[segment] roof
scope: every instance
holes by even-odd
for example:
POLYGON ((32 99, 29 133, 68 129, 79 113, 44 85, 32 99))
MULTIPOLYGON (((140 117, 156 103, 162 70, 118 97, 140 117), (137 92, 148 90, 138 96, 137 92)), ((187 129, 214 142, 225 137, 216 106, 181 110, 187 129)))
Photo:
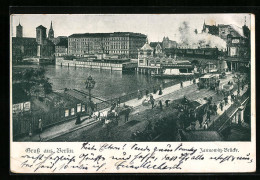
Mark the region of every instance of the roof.
POLYGON ((243 31, 243 29, 235 25, 231 24, 230 26, 242 37, 245 37, 243 31))
POLYGON ((56 44, 56 46, 63 46, 68 47, 68 40, 66 39, 61 39, 59 43, 56 44))
POLYGON ((114 32, 112 33, 79 33, 70 35, 69 38, 74 38, 89 37, 103 37, 118 36, 137 36, 146 38, 146 35, 140 33, 126 32, 114 32))
POLYGON ((80 34, 73 34, 68 37, 70 38, 74 38, 89 37, 109 37, 110 35, 110 33, 82 33, 80 34))
POLYGON ((125 36, 125 35, 134 36, 140 36, 146 38, 147 36, 143 34, 139 33, 129 32, 114 32, 109 34, 112 36, 116 36, 120 35, 125 36))
POLYGON ((219 133, 215 131, 209 131, 205 130, 201 131, 198 130, 194 131, 183 132, 183 138, 187 141, 221 141, 222 139, 219 133))
POLYGON ((215 77, 215 75, 211 74, 206 74, 203 76, 199 78, 208 78, 215 77))
POLYGON ((150 42, 150 46, 153 48, 154 48, 159 44, 162 48, 162 43, 160 42, 150 42))
POLYGON ((41 25, 40 24, 38 27, 35 28, 38 29, 40 28, 41 29, 47 29, 47 28, 41 25))
POLYGON ((146 42, 142 48, 140 49, 143 50, 152 50, 153 52, 153 48, 146 42))

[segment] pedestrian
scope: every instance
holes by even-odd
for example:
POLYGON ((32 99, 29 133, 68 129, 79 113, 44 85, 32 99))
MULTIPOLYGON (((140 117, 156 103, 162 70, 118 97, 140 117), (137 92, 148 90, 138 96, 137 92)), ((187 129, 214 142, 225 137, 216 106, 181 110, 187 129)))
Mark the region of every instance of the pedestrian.
POLYGON ((94 111, 95 105, 93 101, 91 100, 90 102, 91 114, 92 115, 94 111))
POLYGON ((152 105, 152 110, 154 106, 154 101, 155 101, 152 94, 150 94, 150 101, 152 105))
POLYGON ((223 110, 223 102, 220 102, 220 106, 222 112, 223 110))
POLYGON ((43 124, 41 119, 39 119, 38 126, 40 134, 42 131, 43 124))
POLYGON ((150 100, 152 105, 152 110, 154 108, 154 104, 155 100, 153 98, 150 100))
POLYGON ((129 109, 131 108, 127 108, 125 111, 125 121, 126 123, 129 119, 129 115, 131 110, 129 109))
POLYGON ((162 95, 162 89, 163 88, 159 87, 159 95, 162 95))
POLYGON ((155 87, 153 85, 153 94, 156 94, 157 91, 155 87))
POLYGON ((231 100, 233 103, 235 99, 235 95, 233 93, 231 96, 231 100))
POLYGON ((193 84, 196 84, 196 79, 194 77, 193 82, 193 84))
POLYGON ((81 123, 81 121, 79 113, 78 112, 76 119, 75 125, 76 123, 76 125, 81 123))
POLYGON ((225 107, 228 103, 228 99, 227 95, 224 99, 225 103, 225 107))
POLYGON ((162 101, 160 100, 159 99, 159 104, 161 111, 163 108, 162 101))
POLYGON ((147 88, 145 92, 147 97, 148 97, 149 91, 147 88))
POLYGON ((213 106, 214 114, 215 115, 217 115, 217 106, 215 102, 213 106))
POLYGON ((29 136, 30 140, 32 136, 32 126, 30 122, 29 136))
POLYGON ((167 100, 165 101, 166 107, 169 107, 169 101, 171 100, 167 100))
POLYGON ((180 82, 180 87, 183 88, 183 81, 180 82))
POLYGON ((120 104, 120 96, 117 101, 117 105, 119 108, 120 104))
POLYGON ((210 123, 211 117, 211 111, 209 109, 207 112, 207 119, 210 123))
POLYGON ((203 114, 201 112, 198 116, 199 124, 200 124, 200 128, 202 128, 203 122, 203 114))
POLYGON ((138 100, 141 99, 141 93, 139 89, 137 95, 138 96, 138 100))

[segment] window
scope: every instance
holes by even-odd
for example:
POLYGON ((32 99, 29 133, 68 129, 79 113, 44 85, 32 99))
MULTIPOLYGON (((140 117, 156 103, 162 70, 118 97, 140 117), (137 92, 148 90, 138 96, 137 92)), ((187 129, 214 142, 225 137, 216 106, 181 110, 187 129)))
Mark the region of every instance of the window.
POLYGON ((65 117, 68 117, 69 115, 69 110, 65 110, 65 117))

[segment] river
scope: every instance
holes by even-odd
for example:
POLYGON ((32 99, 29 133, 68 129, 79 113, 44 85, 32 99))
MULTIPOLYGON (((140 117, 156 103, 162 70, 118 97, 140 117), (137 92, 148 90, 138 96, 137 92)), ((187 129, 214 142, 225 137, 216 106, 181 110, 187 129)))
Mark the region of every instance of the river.
MULTIPOLYGON (((169 80, 156 79, 144 74, 140 74, 133 72, 126 72, 105 70, 85 68, 80 67, 74 68, 76 67, 64 67, 52 65, 42 65, 46 71, 46 76, 52 84, 54 90, 58 90, 66 88, 71 89, 78 89, 82 90, 85 89, 85 81, 90 74, 96 82, 94 89, 92 91, 93 95, 100 97, 104 99, 108 99, 124 95, 138 90, 139 89, 144 89, 151 86, 152 84, 156 84, 164 82, 173 81, 179 82, 173 79, 169 80)), ((14 65, 13 70, 17 71, 21 71, 27 68, 36 68, 40 65, 14 65)))

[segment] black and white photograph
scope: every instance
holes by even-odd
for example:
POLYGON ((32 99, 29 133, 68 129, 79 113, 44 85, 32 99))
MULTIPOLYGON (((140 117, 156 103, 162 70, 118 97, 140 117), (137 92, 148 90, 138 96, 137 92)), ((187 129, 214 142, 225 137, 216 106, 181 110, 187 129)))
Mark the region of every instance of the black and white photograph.
POLYGON ((161 142, 247 141, 251 141, 251 52, 251 14, 70 14, 14 14, 10 16, 11 66, 11 113, 12 141, 17 142, 161 142))

